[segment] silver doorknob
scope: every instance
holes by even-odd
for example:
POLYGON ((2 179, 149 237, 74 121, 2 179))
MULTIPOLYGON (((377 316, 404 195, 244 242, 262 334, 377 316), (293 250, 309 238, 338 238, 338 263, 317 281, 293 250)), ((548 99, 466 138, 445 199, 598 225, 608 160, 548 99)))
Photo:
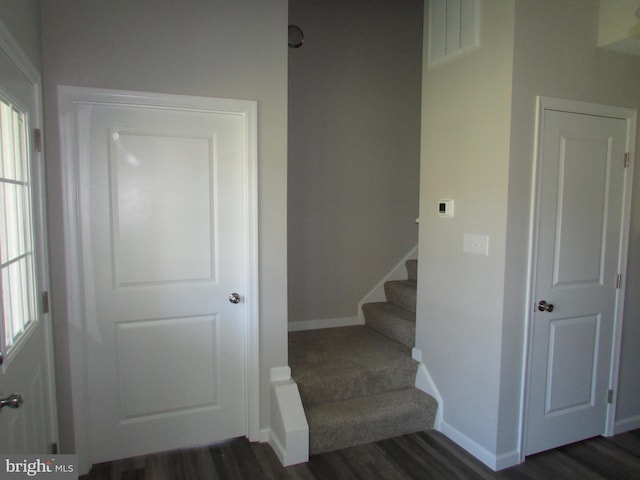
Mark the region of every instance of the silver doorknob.
POLYGON ((229 299, 230 303, 235 304, 241 303, 240 302, 240 296, 239 294, 234 292, 229 295, 229 299))
POLYGON ((553 304, 549 304, 545 301, 543 300, 538 303, 537 307, 540 312, 544 312, 544 311, 548 312, 552 312, 554 310, 554 306, 553 304))
POLYGON ((20 407, 24 403, 23 398, 20 394, 14 393, 5 398, 0 399, 0 408, 7 407, 15 409, 20 407))

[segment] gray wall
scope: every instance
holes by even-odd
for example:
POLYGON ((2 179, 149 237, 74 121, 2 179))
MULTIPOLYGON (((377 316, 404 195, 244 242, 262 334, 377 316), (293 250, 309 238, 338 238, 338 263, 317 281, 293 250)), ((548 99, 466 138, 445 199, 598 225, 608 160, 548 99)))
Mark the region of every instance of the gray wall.
POLYGON ((0 18, 29 59, 36 68, 41 72, 41 57, 42 53, 41 48, 40 23, 40 0, 0 0, 0 18))
POLYGON ((417 243, 418 186, 420 127, 422 0, 330 0, 319 2, 308 0, 289 0, 289 23, 299 25, 305 33, 305 43, 300 49, 289 49, 289 195, 288 203, 289 257, 289 322, 357 316, 357 304, 417 243))
POLYGON ((192 0, 177 2, 173 0, 137 0, 133 2, 98 0, 43 0, 42 5, 42 26, 44 83, 51 261, 57 370, 62 447, 66 451, 73 450, 72 405, 70 398, 66 295, 62 221, 62 200, 57 111, 57 85, 67 85, 258 100, 260 282, 261 286, 260 309, 261 427, 269 427, 269 368, 287 364, 286 190, 287 60, 287 0, 281 0, 192 0))

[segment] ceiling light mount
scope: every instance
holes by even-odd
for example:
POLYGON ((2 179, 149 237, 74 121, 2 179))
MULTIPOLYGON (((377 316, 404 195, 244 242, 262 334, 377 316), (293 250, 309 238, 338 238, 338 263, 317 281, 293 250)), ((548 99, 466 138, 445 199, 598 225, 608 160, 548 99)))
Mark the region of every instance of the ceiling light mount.
POLYGON ((305 39, 304 34, 301 28, 296 25, 288 25, 288 44, 289 48, 297 48, 301 47, 304 43, 305 39))

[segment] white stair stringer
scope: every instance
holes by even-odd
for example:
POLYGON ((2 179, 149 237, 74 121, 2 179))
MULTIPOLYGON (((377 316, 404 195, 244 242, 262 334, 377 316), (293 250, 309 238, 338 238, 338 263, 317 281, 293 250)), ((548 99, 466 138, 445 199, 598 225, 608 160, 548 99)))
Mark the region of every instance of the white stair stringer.
POLYGON ((416 373, 415 387, 433 397, 437 401, 438 407, 434 423, 434 430, 441 431, 443 416, 443 400, 436 385, 425 364, 422 363, 422 353, 420 349, 414 347, 412 350, 412 358, 420 363, 416 373))
POLYGON ((384 286, 386 282, 396 280, 403 280, 407 278, 406 262, 409 260, 414 260, 418 258, 418 246, 416 245, 397 264, 366 296, 358 303, 358 313, 361 325, 365 323, 362 307, 365 303, 383 302, 387 300, 384 286))
POLYGON ((271 423, 268 441, 283 466, 287 466, 307 462, 309 457, 309 429, 297 384, 291 377, 289 367, 271 368, 271 423))

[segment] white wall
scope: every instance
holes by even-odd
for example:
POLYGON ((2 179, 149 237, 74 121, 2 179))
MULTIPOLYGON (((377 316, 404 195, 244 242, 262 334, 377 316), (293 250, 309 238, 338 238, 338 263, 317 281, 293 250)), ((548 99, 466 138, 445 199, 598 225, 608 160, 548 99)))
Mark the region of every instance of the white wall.
POLYGON ((422 14, 422 0, 404 0, 401 8, 396 0, 363 1, 359 0, 289 0, 290 23, 299 25, 305 33, 305 43, 301 48, 289 50, 289 322, 356 317, 358 303, 417 243, 419 176, 422 14))
MULTIPOLYGON (((540 95, 636 108, 640 107, 640 58, 596 48, 599 0, 483 0, 481 47, 464 57, 424 74, 423 107, 420 250, 417 343, 444 399, 444 426, 495 464, 517 458, 525 330, 524 325, 533 153, 536 96, 540 95), (465 256, 461 251, 462 232, 490 234, 490 257, 465 256), (456 199, 456 218, 447 220, 435 217, 435 203, 439 197, 456 199)), ((620 380, 617 396, 617 429, 640 427, 640 349, 636 348, 640 340, 640 169, 636 168, 635 174, 620 380)))
POLYGON ((511 79, 513 64, 513 19, 514 1, 484 0, 482 4, 481 46, 460 58, 427 70, 425 55, 423 75, 421 184, 417 330, 416 346, 423 351, 423 359, 443 397, 445 426, 463 434, 488 451, 495 452, 497 439, 501 337, 503 319, 504 281, 511 110, 511 79), (462 247, 464 233, 489 235, 489 257, 464 253, 462 247), (437 215, 437 201, 444 198, 455 200, 455 218, 442 218, 437 215))
POLYGON ((72 406, 70 396, 64 257, 62 231, 62 200, 57 111, 57 85, 68 85, 258 100, 259 180, 260 294, 261 427, 269 427, 269 369, 287 364, 286 192, 287 188, 287 0, 213 0, 209 1, 137 0, 129 3, 95 0, 43 0, 42 5, 42 29, 48 187, 49 191, 50 240, 57 369, 62 447, 64 451, 73 451, 72 406))

